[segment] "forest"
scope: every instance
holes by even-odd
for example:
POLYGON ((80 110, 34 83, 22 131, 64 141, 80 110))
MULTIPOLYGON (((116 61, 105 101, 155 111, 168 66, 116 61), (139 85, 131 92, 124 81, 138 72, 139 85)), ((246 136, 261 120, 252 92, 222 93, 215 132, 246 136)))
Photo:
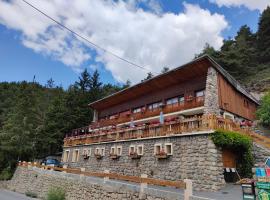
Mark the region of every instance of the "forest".
MULTIPOLYGON (((4 82, 0 83, 0 179, 6 179, 10 178, 18 160, 30 160, 34 158, 40 158, 60 152, 62 147, 64 135, 72 129, 88 125, 91 122, 93 114, 87 105, 92 102, 129 86, 131 82, 121 85, 103 84, 100 80, 98 70, 90 74, 87 70, 84 70, 76 82, 67 89, 55 85, 51 78, 44 86, 36 82, 4 82)), ((223 67, 251 91, 262 92, 266 92, 270 86, 270 8, 268 7, 261 15, 258 24, 258 31, 254 34, 247 25, 241 27, 235 37, 224 40, 224 43, 220 50, 216 50, 207 44, 200 55, 207 54, 211 56, 223 67)), ((262 101, 262 105, 258 112, 258 117, 264 124, 269 126, 270 122, 270 93, 267 93, 262 101)), ((149 72, 144 80, 154 77, 149 72)), ((169 70, 165 66, 161 73, 163 73, 169 70)))

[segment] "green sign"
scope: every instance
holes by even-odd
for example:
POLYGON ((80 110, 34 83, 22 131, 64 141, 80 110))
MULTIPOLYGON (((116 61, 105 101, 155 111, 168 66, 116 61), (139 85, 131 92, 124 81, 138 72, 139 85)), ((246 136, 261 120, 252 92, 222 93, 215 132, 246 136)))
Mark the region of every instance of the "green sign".
POLYGON ((260 189, 258 193, 258 199, 261 200, 270 200, 270 194, 269 190, 260 189))
POLYGON ((257 182, 256 185, 257 188, 260 189, 270 189, 270 183, 268 182, 257 182))

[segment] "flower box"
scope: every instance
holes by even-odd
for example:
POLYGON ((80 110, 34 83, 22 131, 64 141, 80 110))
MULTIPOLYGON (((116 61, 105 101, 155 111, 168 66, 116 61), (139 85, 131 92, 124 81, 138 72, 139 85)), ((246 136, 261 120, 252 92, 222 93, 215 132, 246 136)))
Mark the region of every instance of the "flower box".
POLYGON ((120 156, 116 154, 110 154, 110 158, 116 160, 114 159, 118 159, 120 156))
POLYGON ((141 155, 139 155, 136 153, 130 153, 130 155, 129 155, 131 159, 140 159, 141 157, 141 155))
POLYGON ((100 154, 95 154, 96 159, 102 159, 103 156, 100 154))
POLYGON ((87 160, 85 159, 89 159, 90 156, 86 154, 87 155, 83 155, 83 159, 87 160))
POLYGON ((157 152, 156 157, 159 159, 165 159, 169 157, 169 155, 166 155, 168 154, 163 151, 162 151, 158 153, 157 152))

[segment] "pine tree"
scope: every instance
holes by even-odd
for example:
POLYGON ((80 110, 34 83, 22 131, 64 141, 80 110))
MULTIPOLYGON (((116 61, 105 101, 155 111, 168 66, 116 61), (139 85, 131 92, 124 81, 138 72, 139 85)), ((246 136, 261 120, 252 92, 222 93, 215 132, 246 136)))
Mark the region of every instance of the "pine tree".
POLYGON ((259 58, 261 63, 269 63, 270 61, 270 7, 268 6, 263 12, 260 18, 259 23, 258 31, 257 35, 258 43, 259 58))

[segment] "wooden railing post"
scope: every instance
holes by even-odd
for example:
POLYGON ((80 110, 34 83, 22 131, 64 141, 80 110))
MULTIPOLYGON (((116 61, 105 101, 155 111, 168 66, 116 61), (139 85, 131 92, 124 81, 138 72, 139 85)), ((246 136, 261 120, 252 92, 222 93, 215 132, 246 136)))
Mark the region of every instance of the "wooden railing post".
MULTIPOLYGON (((144 193, 144 189, 148 187, 146 186, 149 185, 145 182, 143 180, 140 185, 139 199, 142 199, 144 193)), ((142 181, 143 179, 143 178, 147 178, 149 176, 146 174, 141 174, 142 181)))
POLYGON ((81 180, 84 176, 85 168, 80 168, 81 173, 80 174, 80 178, 81 180))
MULTIPOLYGON (((109 176, 105 176, 104 177, 104 183, 109 180, 109 176)), ((109 175, 110 171, 108 170, 104 170, 104 173, 107 175, 108 174, 109 175)))
POLYGON ((193 194, 192 187, 192 181, 189 179, 184 179, 184 181, 186 184, 186 186, 184 192, 184 200, 190 200, 190 198, 193 194))

